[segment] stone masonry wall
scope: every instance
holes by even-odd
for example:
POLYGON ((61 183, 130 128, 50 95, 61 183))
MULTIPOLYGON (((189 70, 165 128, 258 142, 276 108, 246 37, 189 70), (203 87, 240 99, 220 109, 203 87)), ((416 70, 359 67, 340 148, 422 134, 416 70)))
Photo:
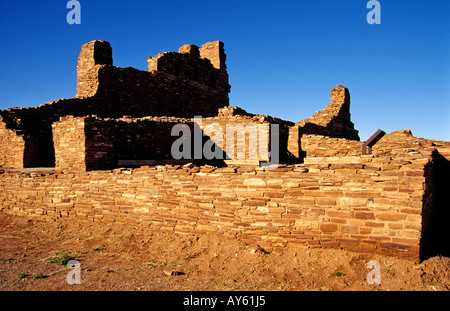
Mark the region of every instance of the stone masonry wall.
POLYGON ((215 89, 224 91, 228 93, 230 89, 228 81, 228 75, 226 69, 226 55, 224 52, 224 44, 219 41, 205 43, 201 48, 191 44, 181 46, 178 52, 168 52, 159 54, 156 56, 148 58, 148 71, 153 73, 158 72, 163 72, 191 81, 195 81, 201 84, 215 89))
MULTIPOLYGON (((68 171, 103 169, 110 169, 118 167, 118 161, 123 160, 173 160, 171 148, 175 140, 178 140, 179 136, 171 136, 171 129, 178 124, 187 124, 190 130, 191 151, 189 159, 195 159, 223 163, 223 160, 231 159, 235 161, 244 160, 257 160, 256 162, 268 160, 267 151, 270 151, 270 123, 267 116, 235 115, 228 115, 229 110, 234 110, 234 107, 220 109, 219 116, 211 118, 202 118, 201 120, 170 117, 171 118, 154 117, 113 119, 96 117, 75 117, 71 116, 63 117, 53 124, 53 136, 56 158, 56 168, 68 171), (195 141, 194 122, 199 122, 198 127, 200 131, 202 152, 210 138, 215 146, 209 146, 211 150, 217 149, 222 153, 214 159, 206 159, 204 151, 199 159, 193 152, 195 141), (243 127, 234 131, 233 135, 235 147, 234 154, 227 152, 227 129, 230 125, 243 127), (248 129, 248 125, 259 125, 261 124, 267 125, 267 132, 261 131, 255 126, 256 140, 248 139, 254 134, 248 129), (247 126, 244 144, 241 138, 237 139, 238 132, 245 132, 247 126), (221 128, 210 133, 208 126, 214 124, 221 128), (237 156, 238 151, 243 151, 244 158, 239 160, 237 156), (261 154, 260 145, 264 143, 266 154, 261 154), (251 148, 255 148, 256 156, 250 154, 251 148), (216 159, 222 159, 222 161, 213 161, 216 159)), ((281 128, 282 135, 288 133, 281 128)), ((283 141, 279 144, 283 146, 283 141)))
POLYGON ((301 149, 305 153, 306 157, 327 157, 350 156, 358 156, 362 154, 362 147, 363 143, 359 141, 351 140, 343 138, 335 138, 324 136, 319 135, 303 134, 300 139, 301 149))
POLYGON ((98 68, 97 65, 113 65, 112 50, 110 43, 102 40, 96 40, 87 43, 82 46, 78 59, 77 66, 77 97, 87 97, 95 95, 98 89, 99 81, 93 78, 95 75, 95 70, 98 68))
POLYGON ((278 141, 280 163, 294 163, 299 160, 288 153, 289 127, 295 123, 264 115, 257 115, 249 113, 238 107, 225 107, 220 109, 217 116, 208 118, 202 118, 201 128, 208 133, 213 127, 213 125, 218 125, 221 132, 217 133, 213 130, 211 139, 223 150, 226 158, 233 160, 233 163, 245 163, 245 161, 256 162, 264 162, 269 160, 269 153, 273 144, 272 139, 272 129, 271 125, 278 125, 279 132, 278 141), (227 150, 227 135, 233 134, 234 144, 234 150, 227 150), (245 140, 242 139, 239 135, 245 135, 245 140), (256 151, 256 155, 250 152, 253 150, 256 151), (241 159, 239 159, 238 153, 241 153, 241 159), (233 132, 228 134, 227 129, 233 132))
POLYGON ((85 130, 85 125, 84 118, 75 118, 71 116, 67 117, 63 117, 60 122, 57 122, 52 125, 53 129, 53 135, 55 151, 55 166, 61 170, 80 171, 86 171, 86 153, 85 130))
POLYGON ((178 137, 171 136, 171 130, 174 125, 181 123, 186 124, 193 129, 193 124, 187 119, 154 117, 136 118, 106 119, 93 116, 87 117, 78 117, 68 116, 60 119, 60 121, 53 124, 53 135, 56 159, 56 169, 73 172, 80 171, 118 168, 120 160, 171 160, 171 146, 178 137))
POLYGON ((309 118, 295 124, 301 128, 300 130, 302 134, 313 134, 339 138, 347 138, 347 139, 359 141, 358 131, 354 127, 354 125, 351 120, 350 107, 350 94, 348 89, 341 85, 338 85, 331 90, 330 95, 331 101, 329 105, 323 109, 315 113, 309 118))
MULTIPOLYGON (((229 102, 228 94, 230 90, 226 68, 224 62, 221 68, 215 68, 209 59, 201 58, 199 53, 181 53, 173 52, 163 53, 148 59, 150 72, 142 71, 132 68, 120 68, 112 65, 112 50, 109 43, 98 40, 83 44, 78 60, 77 75, 77 97, 97 97, 97 105, 104 107, 104 113, 90 112, 101 116, 118 117, 129 115, 134 117, 153 116, 166 116, 191 117, 195 115, 212 116, 217 114, 218 108, 228 106, 229 102)), ((221 41, 211 43, 218 54, 222 55, 223 61, 225 61, 225 53, 221 41)))
POLYGON ((80 116, 96 115, 105 118, 120 118, 124 115, 134 117, 159 116, 191 117, 195 115, 210 116, 217 115, 219 108, 230 105, 228 95, 230 88, 225 63, 225 53, 221 41, 210 42, 202 47, 202 54, 196 58, 184 53, 175 53, 178 59, 183 58, 185 67, 196 74, 196 80, 190 80, 183 73, 165 72, 163 67, 160 71, 148 72, 130 68, 120 68, 112 65, 112 49, 108 42, 98 40, 83 44, 78 60, 77 73, 77 98, 55 100, 37 107, 0 110, 0 133, 2 137, 8 137, 12 139, 4 139, 0 153, 0 166, 28 167, 55 166, 55 154, 52 137, 52 122, 58 122, 60 118, 69 115, 80 116), (20 141, 25 145, 21 148, 20 141), (9 157, 12 153, 16 157, 9 157))
POLYGON ((421 215, 424 191, 424 159, 418 159, 392 169, 397 162, 389 157, 369 156, 330 158, 312 158, 304 164, 283 166, 271 171, 265 171, 258 167, 248 166, 217 168, 210 166, 197 167, 189 165, 143 167, 136 169, 116 169, 112 171, 102 171, 59 173, 31 173, 5 170, 0 172, 0 211, 31 217, 70 217, 75 219, 148 226, 156 230, 166 230, 177 233, 196 233, 215 232, 251 243, 256 243, 267 249, 280 246, 311 247, 334 247, 359 251, 383 253, 418 260, 420 244, 422 221, 421 215))
POLYGON ((0 154, 0 167, 23 167, 24 159, 25 143, 23 137, 24 136, 16 135, 15 131, 7 128, 5 124, 1 115, 0 116, 0 146, 5 149, 0 154))

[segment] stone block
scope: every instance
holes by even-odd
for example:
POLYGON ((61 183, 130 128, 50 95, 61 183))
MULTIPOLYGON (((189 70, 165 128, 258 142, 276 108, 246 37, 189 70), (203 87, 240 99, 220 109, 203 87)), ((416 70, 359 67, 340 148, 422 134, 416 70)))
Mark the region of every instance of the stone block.
POLYGON ((407 216, 406 214, 398 213, 376 213, 375 216, 378 219, 384 221, 398 221, 405 220, 407 216))
POLYGON ((355 213, 355 217, 353 218, 358 219, 375 219, 374 213, 370 212, 366 212, 356 211, 355 213))
POLYGON ((336 232, 338 229, 338 225, 333 223, 322 223, 320 226, 320 230, 325 233, 327 233, 336 232))
POLYGON ((266 186, 266 182, 262 179, 253 178, 249 178, 244 180, 244 185, 249 186, 263 187, 266 186))
POLYGON ((336 199, 331 197, 319 197, 315 198, 315 203, 318 205, 332 206, 336 205, 336 199))

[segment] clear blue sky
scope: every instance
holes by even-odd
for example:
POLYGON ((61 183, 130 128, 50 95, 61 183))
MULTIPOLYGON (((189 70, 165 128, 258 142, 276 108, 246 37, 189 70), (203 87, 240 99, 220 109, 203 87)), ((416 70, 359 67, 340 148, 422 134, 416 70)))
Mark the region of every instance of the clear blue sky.
POLYGON ((368 0, 220 1, 215 0, 195 1, 81 0, 81 25, 69 25, 66 21, 68 0, 14 1, 0 0, 1 47, 0 52, 0 108, 36 106, 54 99, 74 97, 76 90, 76 61, 82 44, 95 39, 110 41, 113 49, 114 65, 146 70, 146 58, 166 51, 177 51, 180 46, 187 43, 199 45, 209 41, 220 40, 225 43, 231 87, 230 104, 241 107, 252 113, 267 114, 293 121, 299 121, 322 109, 330 102, 329 90, 339 84, 349 87, 352 99, 352 119, 363 141, 379 128, 389 132, 399 129, 411 129, 415 136, 450 141, 450 0, 381 0, 381 25, 369 25, 366 21, 368 0))

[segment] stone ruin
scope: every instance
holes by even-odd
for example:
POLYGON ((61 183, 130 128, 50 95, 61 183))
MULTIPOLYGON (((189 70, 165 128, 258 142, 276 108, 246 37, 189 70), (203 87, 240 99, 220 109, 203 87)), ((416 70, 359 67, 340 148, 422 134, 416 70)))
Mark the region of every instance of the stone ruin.
POLYGON ((113 66, 112 49, 108 42, 98 40, 83 44, 78 60, 76 97, 53 101, 37 107, 0 110, 0 211, 30 217, 63 218, 146 226, 153 229, 189 234, 214 232, 268 249, 276 247, 297 247, 306 248, 329 247, 392 255, 419 261, 436 254, 449 255, 447 221, 449 215, 448 204, 450 142, 416 138, 407 130, 400 130, 383 136, 371 149, 371 154, 362 154, 365 147, 351 121, 349 89, 339 85, 331 90, 331 103, 308 119, 296 123, 265 115, 251 114, 238 107, 229 106, 229 85, 224 44, 219 41, 209 42, 199 47, 190 44, 182 46, 178 52, 167 52, 148 58, 148 71, 113 66), (208 137, 205 128, 212 124, 275 125, 279 128, 280 163, 276 169, 266 170, 260 164, 268 161, 268 153, 250 156, 251 147, 270 147, 273 143, 270 133, 259 132, 256 140, 251 140, 248 133, 240 143, 236 134, 224 137, 236 139, 237 147, 245 151, 245 159, 238 158, 234 151, 227 150, 224 139, 208 137), (178 138, 170 132, 176 124, 184 124, 195 132, 196 127, 202 131, 203 140, 210 138, 224 154, 223 160, 196 158, 177 160, 172 157, 171 146, 178 138), (196 116, 203 117, 200 125, 196 116))

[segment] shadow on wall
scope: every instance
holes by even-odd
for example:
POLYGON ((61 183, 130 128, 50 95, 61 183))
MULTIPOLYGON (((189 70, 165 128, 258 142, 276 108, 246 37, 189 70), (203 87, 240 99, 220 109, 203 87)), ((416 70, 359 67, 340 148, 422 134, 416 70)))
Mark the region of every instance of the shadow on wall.
POLYGON ((422 232, 420 254, 420 261, 423 261, 434 256, 450 256, 450 230, 448 225, 450 218, 450 208, 449 204, 450 200, 450 162, 435 149, 432 154, 432 162, 428 163, 425 169, 426 182, 427 188, 424 195, 422 217, 422 232))
MULTIPOLYGON (((51 131, 48 131, 48 136, 31 137, 25 140, 25 146, 23 156, 23 168, 40 167, 55 167, 55 153, 52 134, 51 131)), ((46 125, 42 126, 45 127, 46 125)))

